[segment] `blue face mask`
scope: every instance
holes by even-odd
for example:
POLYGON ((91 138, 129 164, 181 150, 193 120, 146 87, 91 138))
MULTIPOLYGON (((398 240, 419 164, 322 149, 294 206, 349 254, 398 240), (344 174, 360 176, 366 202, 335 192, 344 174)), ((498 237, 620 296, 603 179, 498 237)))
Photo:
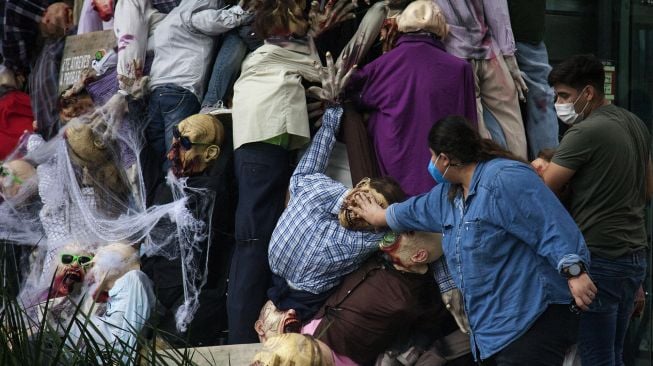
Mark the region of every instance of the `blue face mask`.
POLYGON ((430 174, 438 184, 446 183, 450 182, 449 181, 445 179, 444 175, 447 171, 449 167, 447 167, 444 174, 441 173, 437 168, 435 164, 436 164, 440 156, 440 154, 436 159, 435 163, 431 160, 429 160, 428 169, 428 170, 430 174))

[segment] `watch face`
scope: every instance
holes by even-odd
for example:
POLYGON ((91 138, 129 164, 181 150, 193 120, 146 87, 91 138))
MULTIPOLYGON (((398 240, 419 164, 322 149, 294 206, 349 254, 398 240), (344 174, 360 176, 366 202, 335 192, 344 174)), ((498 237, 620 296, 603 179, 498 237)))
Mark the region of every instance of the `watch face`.
POLYGON ((573 276, 577 276, 580 275, 581 271, 581 268, 579 264, 573 264, 568 267, 568 271, 569 275, 573 276))

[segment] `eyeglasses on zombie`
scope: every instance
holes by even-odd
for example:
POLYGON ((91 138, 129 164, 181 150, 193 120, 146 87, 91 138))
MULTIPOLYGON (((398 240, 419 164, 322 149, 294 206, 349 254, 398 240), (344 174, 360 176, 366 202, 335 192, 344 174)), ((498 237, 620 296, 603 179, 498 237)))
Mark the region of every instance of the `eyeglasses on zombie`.
POLYGON ((71 264, 75 262, 83 266, 89 265, 93 258, 92 256, 88 256, 84 255, 79 256, 70 254, 62 254, 61 257, 61 263, 64 264, 71 264))

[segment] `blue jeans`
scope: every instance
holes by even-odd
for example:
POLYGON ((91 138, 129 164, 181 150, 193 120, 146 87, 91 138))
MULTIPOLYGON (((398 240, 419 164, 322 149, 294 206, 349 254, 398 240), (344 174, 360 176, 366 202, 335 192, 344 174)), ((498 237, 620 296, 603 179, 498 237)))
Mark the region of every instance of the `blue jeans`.
POLYGON ((509 149, 508 148, 505 135, 502 128, 497 120, 488 108, 483 108, 483 118, 487 129, 490 133, 492 140, 499 145, 505 149, 509 149))
POLYGON ((174 84, 168 84, 155 88, 151 93, 149 107, 149 115, 150 121, 145 131, 145 136, 147 141, 158 156, 164 156, 171 147, 172 143, 172 129, 181 121, 187 117, 199 112, 200 106, 197 97, 190 91, 174 84))
POLYGON ((530 159, 536 158, 539 151, 546 148, 556 148, 558 144, 558 121, 554 106, 554 92, 548 83, 548 76, 551 70, 548 59, 548 54, 544 41, 535 45, 523 42, 516 42, 517 51, 515 54, 518 65, 523 74, 524 79, 529 90, 526 96, 527 111, 526 128, 529 149, 528 150, 530 159))
POLYGON ((619 366, 623 365, 623 344, 633 308, 635 295, 645 276, 646 270, 646 250, 640 250, 636 252, 614 259, 606 259, 592 255, 589 272, 598 290, 597 295, 587 311, 582 314, 580 323, 579 336, 579 348, 583 365, 602 366, 602 365, 619 366))
POLYGON ((225 35, 215 60, 213 68, 205 96, 202 102, 202 107, 215 105, 220 100, 225 101, 224 99, 229 89, 234 82, 240 70, 242 62, 248 50, 246 43, 240 37, 236 30, 232 30, 225 35))
POLYGON ((268 260, 268 244, 277 222, 285 207, 285 198, 291 173, 290 164, 290 152, 282 147, 262 142, 244 144, 234 151, 234 159, 235 173, 238 186, 238 200, 235 218, 235 236, 236 242, 230 268, 227 303, 227 308, 230 344, 255 343, 259 340, 253 326, 259 315, 261 308, 267 300, 267 292, 270 287, 271 275, 268 260))

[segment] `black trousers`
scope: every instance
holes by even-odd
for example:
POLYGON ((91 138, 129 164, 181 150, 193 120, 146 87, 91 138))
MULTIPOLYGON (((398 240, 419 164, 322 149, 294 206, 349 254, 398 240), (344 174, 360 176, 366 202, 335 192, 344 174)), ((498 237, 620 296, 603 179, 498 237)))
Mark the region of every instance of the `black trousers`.
POLYGON ((557 305, 550 305, 547 309, 536 321, 527 332, 488 360, 484 360, 480 365, 503 366, 557 366, 562 365, 567 349, 576 343, 578 330, 579 316, 571 312, 569 305, 557 305))
POLYGON ((250 143, 240 147, 234 152, 235 170, 239 193, 235 221, 235 229, 236 243, 231 263, 228 288, 227 307, 229 330, 228 342, 232 344, 247 343, 255 343, 259 341, 254 326, 263 305, 267 300, 267 291, 270 286, 271 276, 268 261, 268 246, 272 232, 285 206, 285 199, 290 176, 290 153, 281 147, 265 143, 250 143))

